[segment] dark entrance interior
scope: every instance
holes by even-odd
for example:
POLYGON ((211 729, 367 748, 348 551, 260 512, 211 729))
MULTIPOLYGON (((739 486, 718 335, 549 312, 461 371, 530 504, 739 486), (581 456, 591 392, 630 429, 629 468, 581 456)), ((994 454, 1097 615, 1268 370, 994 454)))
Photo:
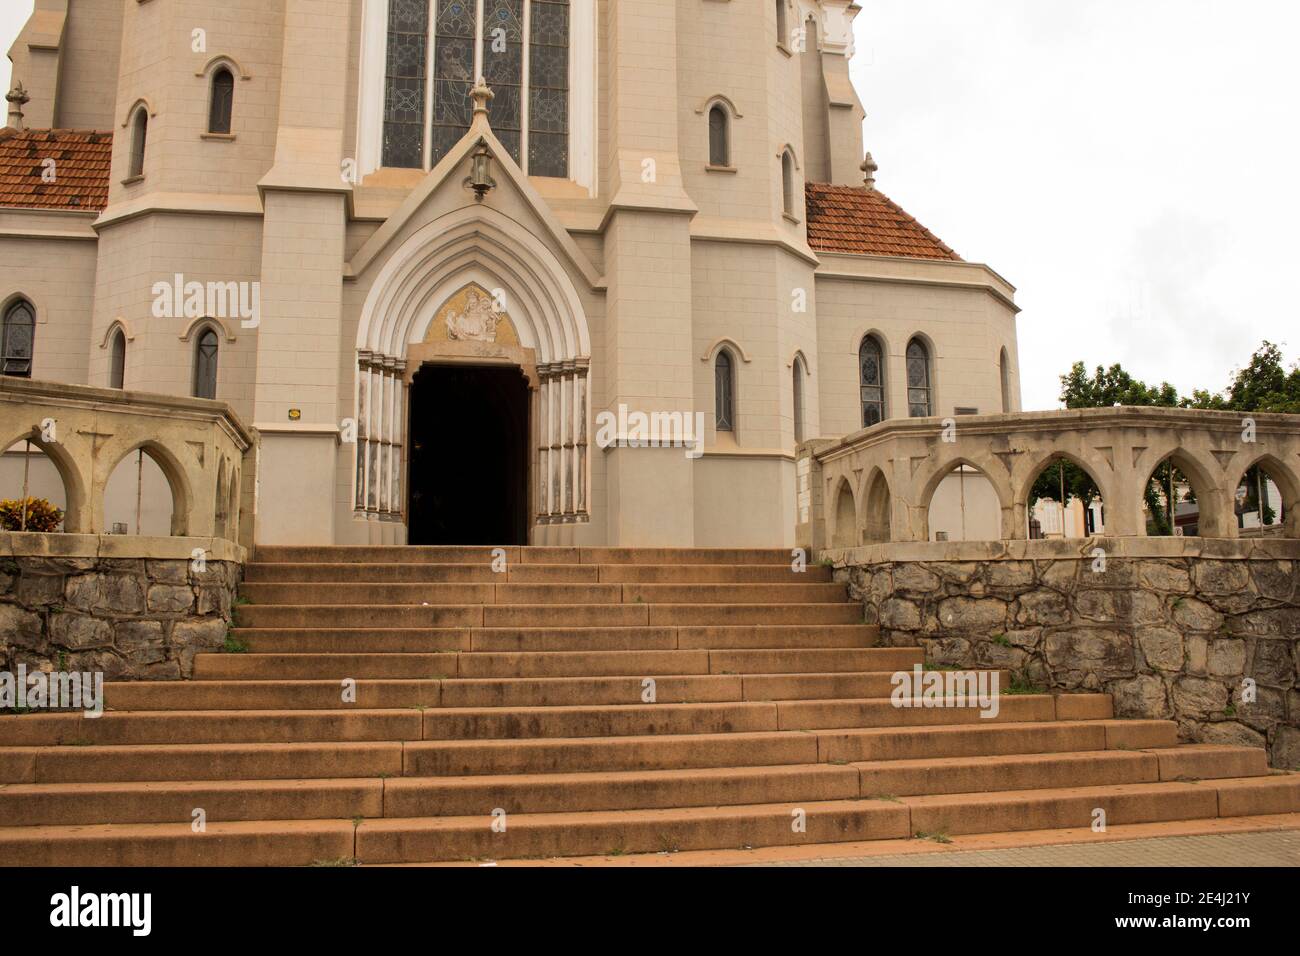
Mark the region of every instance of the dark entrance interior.
POLYGON ((410 455, 408 483, 408 543, 412 545, 520 545, 527 544, 528 498, 529 392, 527 382, 518 367, 426 365, 412 379, 409 414, 410 455))

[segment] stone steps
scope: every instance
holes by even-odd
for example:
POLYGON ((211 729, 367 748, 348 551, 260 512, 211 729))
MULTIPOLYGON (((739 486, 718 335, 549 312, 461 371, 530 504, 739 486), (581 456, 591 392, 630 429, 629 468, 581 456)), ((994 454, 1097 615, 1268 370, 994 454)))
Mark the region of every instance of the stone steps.
POLYGON ((383 604, 393 606, 450 605, 535 605, 544 604, 579 605, 755 604, 776 602, 789 605, 828 604, 845 601, 845 586, 831 583, 695 584, 579 584, 310 582, 306 583, 244 583, 240 594, 255 606, 267 604, 289 605, 311 603, 316 606, 383 604))
POLYGON ((347 628, 402 627, 435 628, 477 627, 496 628, 558 627, 616 627, 693 625, 698 626, 849 624, 863 624, 862 608, 848 603, 788 604, 604 604, 566 604, 370 605, 252 605, 239 607, 237 620, 240 627, 261 628, 343 627, 347 628))
POLYGON ((516 564, 498 572, 486 563, 439 564, 402 562, 363 564, 364 579, 358 579, 358 565, 344 562, 282 563, 254 562, 246 566, 245 581, 251 583, 355 582, 380 583, 585 584, 613 584, 830 583, 832 574, 828 567, 813 565, 798 573, 783 565, 615 564, 516 564))
MULTIPOLYGON (((642 679, 623 677, 562 677, 554 678, 500 678, 440 680, 357 680, 355 703, 344 703, 339 680, 209 681, 105 684, 105 698, 108 711, 247 710, 342 710, 429 707, 498 707, 617 704, 639 701, 645 690, 642 679)), ((892 689, 890 671, 797 674, 695 675, 656 678, 656 701, 661 704, 869 697, 888 697, 892 689)))
POLYGON ((107 684, 105 713, 0 716, 0 856, 9 861, 53 865, 288 865, 356 859, 366 863, 406 863, 789 845, 1090 826, 1098 808, 1112 825, 1300 811, 1300 775, 1269 773, 1262 750, 1217 745, 1180 746, 1172 721, 1115 719, 1108 695, 1000 694, 986 713, 973 705, 897 706, 894 675, 923 663, 920 649, 878 646, 880 633, 823 566, 793 571, 790 551, 759 549, 504 548, 505 571, 494 570, 491 548, 261 547, 248 571, 233 637, 247 652, 197 654, 191 681, 107 684), (194 809, 205 811, 206 832, 190 828, 194 809), (493 832, 495 810, 507 814, 506 832, 493 832))
POLYGON ((878 643, 879 629, 871 624, 820 625, 658 626, 599 628, 455 628, 435 629, 413 628, 234 628, 234 636, 253 651, 287 653, 343 653, 363 648, 368 653, 413 653, 457 650, 462 651, 674 650, 869 647, 878 643))
POLYGON ((908 648, 801 648, 785 650, 757 649, 640 651, 451 652, 420 654, 389 653, 373 654, 198 654, 194 660, 195 681, 254 679, 265 680, 288 679, 475 678, 613 676, 652 678, 676 675, 810 673, 906 670, 921 661, 921 651, 908 648))
POLYGON ((1211 758, 1234 778, 1264 777, 1269 773, 1261 752, 1244 748, 1216 747, 1129 752, 1115 751, 846 764, 797 764, 788 766, 427 778, 202 781, 72 784, 19 784, 0 789, 0 816, 14 826, 111 823, 165 823, 189 820, 194 809, 202 807, 211 821, 448 816, 469 816, 500 807, 509 814, 672 808, 858 799, 892 799, 904 796, 986 793, 1007 790, 1039 790, 1177 781, 1202 758, 1211 758))
MULTIPOLYGON (((783 801, 751 804, 530 813, 505 811, 504 830, 491 826, 502 818, 494 812, 337 820, 280 819, 208 823, 204 832, 194 833, 189 822, 5 827, 0 830, 0 850, 7 858, 54 866, 99 865, 277 865, 357 859, 372 864, 428 861, 541 858, 566 855, 609 855, 873 840, 1089 827, 1102 809, 1107 826, 1290 812, 1300 809, 1300 777, 1290 775, 1189 783, 1162 782, 946 795, 783 801)), ((334 788, 305 788, 299 798, 332 808, 349 784, 334 788)), ((835 791, 837 778, 829 776, 803 787, 835 791)), ((375 790, 353 791, 353 799, 374 801, 375 790)), ((840 787, 851 787, 852 773, 841 775, 840 787)))

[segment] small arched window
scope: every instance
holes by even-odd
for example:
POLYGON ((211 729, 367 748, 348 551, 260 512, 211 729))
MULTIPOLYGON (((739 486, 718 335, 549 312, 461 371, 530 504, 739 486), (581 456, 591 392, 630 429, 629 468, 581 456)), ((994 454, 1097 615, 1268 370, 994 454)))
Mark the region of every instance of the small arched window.
POLYGON ((113 334, 111 339, 110 354, 109 387, 117 389, 124 389, 124 377, 126 354, 126 337, 120 326, 113 334))
POLYGON ((784 46, 789 43, 787 13, 786 6, 787 0, 775 0, 777 37, 778 43, 784 46))
POLYGON ((729 131, 729 119, 726 109, 720 104, 714 104, 709 112, 709 162, 711 166, 726 167, 730 165, 729 131))
POLYGON ((734 363, 729 352, 724 349, 719 351, 715 360, 715 426, 718 431, 734 432, 734 363))
POLYGON ((859 355, 860 385, 860 400, 862 415, 862 427, 869 427, 885 420, 885 386, 883 354, 879 341, 872 335, 864 338, 860 346, 859 355))
POLYGON ((35 324, 35 313, 31 303, 24 299, 18 299, 6 308, 0 328, 0 373, 11 376, 30 378, 32 371, 35 324))
POLYGON ((219 343, 217 333, 209 327, 204 329, 198 336, 195 348, 194 375, 194 384, 193 393, 195 397, 211 399, 216 399, 219 343))
POLYGON ((909 342, 906 352, 906 367, 909 413, 910 417, 928 417, 933 414, 932 375, 929 352, 925 344, 917 337, 909 342))
POLYGON ((148 115, 147 108, 142 105, 135 112, 132 123, 132 134, 128 178, 143 176, 148 126, 148 115))
POLYGON ((794 160, 791 152, 787 149, 782 154, 781 160, 782 192, 783 211, 785 215, 793 218, 795 214, 795 175, 794 160))
POLYGON ((1012 411, 1011 402, 1011 389, 1008 354, 1005 348, 1000 351, 999 364, 999 369, 1002 405, 1002 413, 1008 413, 1012 411))
POLYGON ((793 363, 793 396, 794 436, 796 444, 803 442, 805 434, 803 378, 805 370, 801 356, 796 356, 793 363))
POLYGON ((217 134, 230 134, 232 127, 233 100, 234 90, 234 78, 232 72, 222 65, 212 74, 208 131, 217 134))

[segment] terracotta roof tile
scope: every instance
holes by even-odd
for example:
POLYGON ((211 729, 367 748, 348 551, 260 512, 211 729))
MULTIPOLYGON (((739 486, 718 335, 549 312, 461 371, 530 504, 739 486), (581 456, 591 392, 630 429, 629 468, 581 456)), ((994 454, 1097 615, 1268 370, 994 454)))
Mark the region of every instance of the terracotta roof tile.
POLYGON ((100 211, 107 205, 113 133, 104 131, 45 129, 20 131, 4 127, 0 132, 0 207, 100 211), (43 172, 52 169, 53 182, 43 182, 43 172), (55 161, 51 168, 44 162, 47 158, 55 161))
POLYGON ((954 251, 881 192, 875 189, 808 182, 806 186, 807 230, 809 244, 815 251, 897 257, 939 259, 962 261, 954 251))

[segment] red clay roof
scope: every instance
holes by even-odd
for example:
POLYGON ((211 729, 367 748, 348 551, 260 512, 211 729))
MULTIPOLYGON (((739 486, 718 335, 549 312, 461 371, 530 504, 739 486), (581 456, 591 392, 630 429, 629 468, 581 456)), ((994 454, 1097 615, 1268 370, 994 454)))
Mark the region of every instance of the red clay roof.
POLYGON ((113 133, 103 131, 47 129, 17 131, 11 128, 2 128, 0 132, 0 207, 100 211, 107 205, 113 133), (53 178, 52 182, 43 182, 43 172, 51 170, 44 178, 53 178), (45 164, 46 159, 54 159, 54 165, 45 164))
POLYGON ((806 186, 808 244, 816 251, 896 257, 961 260, 953 250, 881 192, 872 188, 844 186, 808 182, 806 186))

